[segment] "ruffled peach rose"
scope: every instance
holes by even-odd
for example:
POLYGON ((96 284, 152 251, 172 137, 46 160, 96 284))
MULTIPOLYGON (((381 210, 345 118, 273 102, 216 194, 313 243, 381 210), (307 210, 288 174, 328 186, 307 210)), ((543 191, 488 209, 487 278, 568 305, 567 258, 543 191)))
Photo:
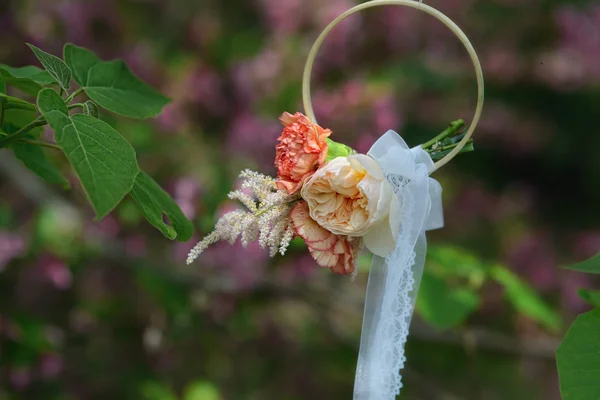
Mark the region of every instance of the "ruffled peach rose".
POLYGON ((355 261, 357 254, 360 249, 358 243, 355 243, 356 239, 333 234, 322 227, 310 217, 307 202, 299 202, 292 210, 290 215, 296 234, 304 239, 311 255, 320 266, 330 268, 333 272, 341 274, 351 274, 355 269, 355 261))
POLYGON ((290 194, 297 192, 302 186, 305 180, 313 174, 325 161, 328 148, 326 138, 330 136, 332 132, 313 123, 304 115, 298 112, 293 115, 286 112, 279 118, 285 127, 279 139, 280 143, 276 147, 275 165, 278 170, 277 188, 286 190, 290 194))
POLYGON ((385 256, 394 249, 397 236, 397 224, 400 207, 398 199, 394 194, 391 186, 384 177, 382 169, 374 159, 366 155, 358 154, 347 157, 339 157, 329 162, 319 169, 315 173, 302 187, 301 194, 308 205, 311 218, 328 231, 338 235, 344 235, 354 237, 362 237, 367 248, 376 255, 385 256), (392 219, 395 224, 390 224, 390 213, 394 214, 392 219))

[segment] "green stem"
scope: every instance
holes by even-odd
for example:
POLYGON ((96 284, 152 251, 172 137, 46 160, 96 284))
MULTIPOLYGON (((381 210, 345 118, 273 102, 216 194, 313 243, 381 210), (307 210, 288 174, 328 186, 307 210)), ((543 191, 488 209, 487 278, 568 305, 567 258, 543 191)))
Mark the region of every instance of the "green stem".
POLYGON ((76 96, 83 92, 83 88, 79 88, 69 96, 65 101, 67 104, 73 100, 76 96))
POLYGON ((85 105, 82 103, 74 103, 76 104, 69 105, 68 108, 70 110, 76 108, 81 108, 83 109, 85 105))
POLYGON ((425 143, 420 146, 424 149, 427 149, 433 146, 437 143, 443 140, 448 137, 454 136, 464 125, 464 121, 462 119, 458 119, 458 120, 451 122, 447 128, 437 136, 425 143))
POLYGON ((35 128, 41 126, 46 125, 47 121, 43 117, 39 117, 39 118, 35 120, 23 127, 13 134, 2 140, 0 140, 0 147, 5 147, 9 144, 13 142, 22 138, 26 133, 35 128))
POLYGON ((58 146, 53 144, 41 141, 32 140, 28 139, 20 139, 19 142, 29 143, 30 144, 45 147, 54 149, 58 150, 62 150, 61 147, 58 146))
MULTIPOLYGON (((437 149, 425 149, 430 155, 433 161, 438 161, 446 155, 451 152, 451 150, 458 146, 459 142, 445 146, 436 148, 437 149)), ((459 152, 461 154, 474 151, 473 141, 471 138, 459 152)))
MULTIPOLYGON (((456 147, 457 147, 458 143, 456 143, 449 145, 440 147, 434 150, 439 151, 443 151, 452 149, 456 147)), ((469 143, 472 143, 472 139, 471 139, 467 141, 467 145, 469 143)))

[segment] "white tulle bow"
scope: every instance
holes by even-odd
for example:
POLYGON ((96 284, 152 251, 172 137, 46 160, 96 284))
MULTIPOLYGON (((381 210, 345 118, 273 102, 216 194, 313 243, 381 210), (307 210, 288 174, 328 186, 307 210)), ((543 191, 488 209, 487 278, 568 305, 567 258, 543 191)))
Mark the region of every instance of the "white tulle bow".
POLYGON ((400 209, 391 222, 392 229, 397 229, 396 248, 385 257, 374 255, 368 280, 359 353, 354 390, 354 400, 394 400, 402 387, 400 371, 405 363, 404 348, 425 261, 427 244, 424 231, 443 227, 443 217, 440 184, 429 176, 434 164, 430 156, 420 146, 410 149, 401 137, 394 131, 388 131, 373 145, 368 154, 379 162, 398 199, 397 205, 400 209))

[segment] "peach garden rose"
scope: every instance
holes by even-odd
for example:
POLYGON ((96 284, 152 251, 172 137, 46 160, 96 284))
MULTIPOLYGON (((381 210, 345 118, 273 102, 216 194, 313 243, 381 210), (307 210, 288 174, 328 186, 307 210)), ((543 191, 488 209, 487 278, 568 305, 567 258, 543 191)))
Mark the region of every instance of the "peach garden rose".
POLYGON ((368 155, 357 154, 346 157, 338 157, 329 162, 314 173, 310 179, 306 181, 301 191, 301 195, 308 205, 311 218, 324 228, 334 234, 355 237, 362 237, 367 248, 376 255, 385 256, 394 249, 397 235, 396 228, 390 224, 390 212, 393 221, 397 221, 397 215, 400 209, 399 202, 377 161, 368 155))
POLYGON ((328 129, 324 129, 318 125, 311 122, 309 118, 298 112, 292 115, 286 112, 281 115, 280 120, 284 126, 283 132, 278 139, 280 143, 276 147, 275 165, 278 170, 277 189, 286 190, 288 194, 296 193, 301 187, 304 181, 314 173, 325 161, 328 149, 327 138, 333 133, 328 129))

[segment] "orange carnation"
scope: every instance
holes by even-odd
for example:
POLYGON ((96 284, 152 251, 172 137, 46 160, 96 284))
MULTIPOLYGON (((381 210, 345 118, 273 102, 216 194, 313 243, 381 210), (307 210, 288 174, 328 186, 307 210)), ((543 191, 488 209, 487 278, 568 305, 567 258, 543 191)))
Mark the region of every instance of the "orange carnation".
POLYGON ((327 154, 328 146, 326 140, 332 133, 330 129, 324 129, 318 125, 311 122, 308 117, 298 112, 293 115, 286 112, 281 115, 280 120, 284 126, 283 132, 278 139, 280 143, 276 147, 275 165, 278 170, 277 188, 284 189, 290 194, 296 193, 302 186, 304 181, 314 173, 325 161, 327 154))
POLYGON ((361 240, 358 238, 350 238, 346 236, 335 235, 322 227, 310 217, 308 204, 303 201, 294 206, 290 214, 291 220, 295 230, 295 234, 303 238, 307 245, 310 253, 319 266, 329 268, 334 272, 340 274, 351 274, 355 268, 355 260, 360 246, 353 246, 354 240, 361 240))

